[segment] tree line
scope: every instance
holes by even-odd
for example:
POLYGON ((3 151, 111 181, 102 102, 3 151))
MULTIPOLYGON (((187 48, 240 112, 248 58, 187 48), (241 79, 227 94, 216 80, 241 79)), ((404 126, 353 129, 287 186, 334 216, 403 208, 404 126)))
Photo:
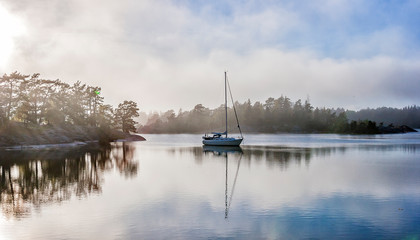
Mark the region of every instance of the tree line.
MULTIPOLYGON (((375 122, 367 120, 349 121, 345 111, 340 109, 320 108, 311 106, 309 100, 303 101, 300 99, 293 103, 287 96, 282 96, 278 98, 269 98, 263 103, 258 101, 253 103, 249 100, 243 103, 235 102, 235 106, 237 111, 242 131, 248 132, 256 132, 269 133, 284 132, 307 133, 367 133, 371 134, 378 133, 378 128, 375 122)), ((224 104, 214 109, 205 108, 202 104, 197 104, 191 111, 180 111, 176 114, 173 109, 163 113, 155 113, 150 116, 147 122, 137 130, 142 133, 200 133, 214 131, 224 131, 225 125, 224 115, 225 116, 224 104)), ((235 131, 237 126, 232 107, 228 109, 228 115, 231 116, 228 120, 229 131, 235 131)))
POLYGON ((395 108, 386 107, 382 107, 374 109, 369 108, 356 111, 346 111, 347 116, 351 120, 366 119, 370 119, 379 123, 379 124, 383 123, 385 125, 393 124, 396 125, 407 125, 416 128, 420 128, 420 107, 415 105, 411 106, 408 106, 401 109, 395 108))
POLYGON ((71 125, 95 127, 106 127, 120 129, 124 132, 134 131, 136 130, 134 118, 139 115, 138 110, 137 103, 130 101, 125 101, 119 104, 117 108, 114 108, 110 105, 104 103, 104 97, 100 95, 101 88, 97 86, 90 86, 79 81, 71 85, 59 80, 50 80, 41 78, 39 72, 32 75, 25 75, 18 72, 14 72, 10 74, 4 74, 0 79, 0 128, 6 127, 12 122, 22 123, 26 126, 38 126, 47 125, 60 126, 71 125))

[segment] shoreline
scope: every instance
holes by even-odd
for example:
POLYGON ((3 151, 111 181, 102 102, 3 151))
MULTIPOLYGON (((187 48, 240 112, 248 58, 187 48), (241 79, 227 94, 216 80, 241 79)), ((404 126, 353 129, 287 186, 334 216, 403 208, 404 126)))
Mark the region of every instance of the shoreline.
POLYGON ((45 150, 56 149, 72 147, 86 146, 86 145, 94 143, 98 143, 100 142, 96 140, 94 141, 87 141, 85 142, 77 141, 70 143, 47 144, 42 144, 22 145, 18 145, 6 146, 0 147, 0 151, 4 150, 7 151, 31 150, 45 150))
MULTIPOLYGON (((11 151, 32 150, 50 150, 54 149, 71 148, 77 147, 86 146, 90 144, 99 144, 100 140, 91 140, 87 141, 77 141, 66 143, 41 144, 19 145, 4 146, 0 146, 0 151, 11 151)), ((109 143, 116 142, 127 142, 142 141, 146 141, 146 140, 143 136, 131 134, 125 138, 121 139, 117 139, 109 142, 109 143)))
POLYGON ((70 148, 87 145, 91 143, 94 143, 102 145, 115 141, 143 141, 147 139, 135 133, 127 133, 114 129, 86 126, 73 125, 55 126, 51 125, 39 126, 26 126, 21 123, 14 122, 6 126, 0 127, 0 150, 12 150, 16 151, 21 150, 36 150, 51 149, 70 148))

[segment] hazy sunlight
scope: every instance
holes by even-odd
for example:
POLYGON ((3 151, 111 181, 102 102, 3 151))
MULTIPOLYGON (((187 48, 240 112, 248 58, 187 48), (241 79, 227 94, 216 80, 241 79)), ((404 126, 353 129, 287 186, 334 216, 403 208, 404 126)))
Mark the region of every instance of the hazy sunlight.
POLYGON ((4 68, 8 61, 13 51, 14 45, 14 38, 20 35, 24 32, 24 26, 21 20, 14 16, 9 13, 5 8, 0 5, 0 27, 1 31, 0 44, 0 69, 4 68))

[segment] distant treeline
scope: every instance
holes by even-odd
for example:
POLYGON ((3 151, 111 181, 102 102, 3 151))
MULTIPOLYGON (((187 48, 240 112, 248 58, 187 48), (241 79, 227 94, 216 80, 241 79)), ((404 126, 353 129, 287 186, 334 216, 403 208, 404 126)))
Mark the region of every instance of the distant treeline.
POLYGON ((104 104, 104 98, 100 95, 101 88, 96 86, 89 86, 78 81, 72 85, 58 80, 49 80, 40 78, 40 74, 26 75, 16 72, 9 74, 4 74, 0 79, 0 129, 6 129, 10 126, 22 125, 29 128, 36 128, 36 126, 87 126, 95 128, 115 128, 127 132, 136 130, 133 118, 138 116, 138 112, 137 103, 130 101, 125 101, 117 106, 114 110, 111 105, 104 104))
POLYGON ((405 107, 401 109, 395 108, 384 107, 373 109, 367 108, 369 109, 364 109, 357 111, 345 111, 349 119, 350 120, 369 119, 378 123, 378 124, 383 123, 383 125, 387 125, 391 124, 398 125, 407 125, 416 128, 420 128, 420 107, 415 105, 413 106, 405 107))
MULTIPOLYGON (((349 122, 345 111, 326 108, 314 108, 307 99, 304 103, 300 99, 293 103, 287 96, 282 96, 277 99, 270 97, 264 103, 258 102, 253 103, 249 100, 243 103, 235 103, 242 131, 249 132, 274 133, 279 132, 312 133, 346 133, 369 134, 379 133, 378 128, 375 122, 363 119, 363 120, 349 122)), ((200 133, 212 131, 224 131, 225 123, 224 117, 225 111, 223 105, 215 109, 206 108, 202 104, 198 104, 191 111, 184 111, 180 110, 177 114, 172 110, 162 113, 156 113, 150 116, 146 124, 140 127, 138 131, 142 133, 200 133)), ((230 131, 237 131, 236 122, 232 108, 229 108, 229 122, 228 126, 230 131)))

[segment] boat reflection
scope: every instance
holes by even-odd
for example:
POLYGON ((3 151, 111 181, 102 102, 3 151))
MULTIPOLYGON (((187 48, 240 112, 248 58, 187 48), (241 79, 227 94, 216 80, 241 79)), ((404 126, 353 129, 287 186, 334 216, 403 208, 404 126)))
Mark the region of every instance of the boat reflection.
POLYGON ((242 148, 238 146, 210 146, 204 145, 203 148, 203 152, 206 153, 211 153, 211 152, 217 155, 221 155, 224 153, 241 153, 242 155, 243 151, 242 148))
POLYGON ((71 199, 73 195, 79 198, 84 198, 92 194, 100 194, 102 190, 103 178, 104 173, 116 168, 119 172, 125 176, 135 176, 138 171, 138 162, 133 160, 133 154, 134 148, 128 144, 124 143, 108 147, 91 146, 75 149, 60 149, 60 151, 4 151, 0 153, 0 199, 1 209, 6 218, 20 218, 30 214, 34 208, 37 209, 42 205, 60 202, 71 199))
POLYGON ((242 148, 238 146, 203 146, 203 150, 204 154, 208 153, 212 153, 216 156, 224 156, 225 160, 225 219, 228 219, 229 212, 233 197, 240 167, 243 154, 242 148), (236 154, 241 154, 239 155, 239 159, 237 162, 236 171, 232 186, 232 187, 229 194, 228 188, 229 190, 228 177, 229 159, 229 155, 234 155, 236 154))
POLYGON ((232 187, 231 191, 228 202, 228 156, 226 153, 226 171, 225 192, 225 219, 229 218, 228 217, 229 211, 232 201, 238 176, 239 171, 242 158, 243 155, 242 152, 241 152, 237 165, 235 176, 232 187))

